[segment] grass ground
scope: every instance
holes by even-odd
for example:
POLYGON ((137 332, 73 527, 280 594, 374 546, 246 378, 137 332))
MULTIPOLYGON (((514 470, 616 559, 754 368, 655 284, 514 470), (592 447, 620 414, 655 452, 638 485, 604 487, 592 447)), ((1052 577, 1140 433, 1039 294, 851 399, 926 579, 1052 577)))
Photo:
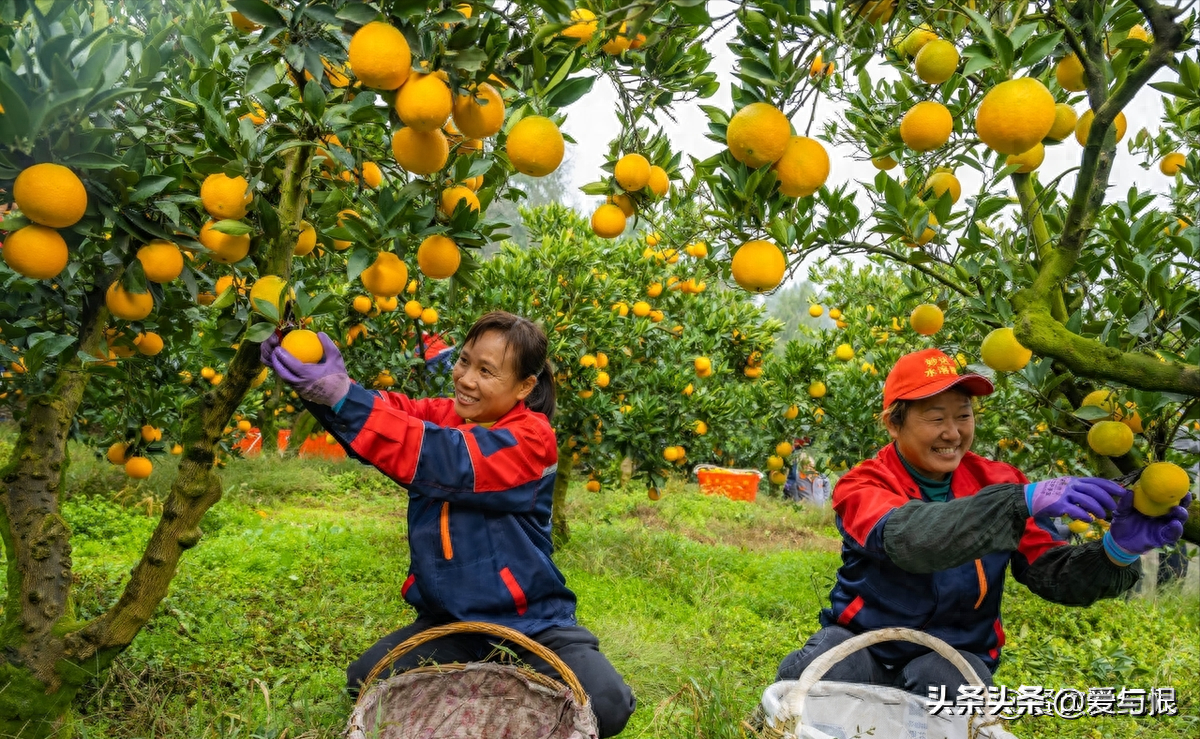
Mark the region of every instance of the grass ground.
MULTIPOLYGON (((262 460, 232 462, 224 472, 227 495, 205 518, 202 544, 186 554, 168 599, 110 673, 98 677, 78 703, 82 735, 94 739, 241 737, 248 739, 321 739, 340 736, 352 704, 343 691, 345 666, 378 637, 410 621, 413 613, 398 595, 407 567, 403 492, 380 475, 357 464, 262 460)), ((748 504, 700 495, 693 486, 673 484, 655 504, 640 490, 585 493, 580 485, 571 489, 572 541, 555 556, 580 600, 579 620, 600 636, 603 648, 634 689, 640 704, 623 737, 742 738, 741 720, 754 708, 782 657, 812 634, 840 559, 830 513, 766 500, 748 504)), ((1010 580, 1004 609, 1010 639, 996 681, 1005 685, 1176 687, 1181 717, 1144 719, 1021 719, 1011 730, 1022 739, 1161 737, 1182 738, 1200 735, 1200 612, 1195 598, 1168 593, 1156 602, 1115 600, 1075 610, 1043 602, 1010 580)), ((79 615, 95 616, 116 598, 157 519, 134 505, 149 493, 164 494, 174 470, 164 462, 140 489, 128 489, 120 472, 75 447, 65 516, 73 527, 79 615)))

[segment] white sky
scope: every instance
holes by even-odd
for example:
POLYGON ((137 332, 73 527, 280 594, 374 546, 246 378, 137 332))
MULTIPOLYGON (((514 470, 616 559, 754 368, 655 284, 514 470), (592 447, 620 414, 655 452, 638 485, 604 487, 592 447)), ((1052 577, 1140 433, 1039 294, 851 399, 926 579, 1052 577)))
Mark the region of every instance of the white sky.
MULTIPOLYGON (((604 147, 596 144, 568 144, 566 157, 572 162, 572 190, 565 201, 588 215, 604 198, 586 196, 576 188, 602 178, 608 142, 618 135, 619 127, 616 115, 617 97, 608 79, 600 79, 589 94, 567 109, 567 119, 562 129, 577 141, 605 142, 604 147)), ((689 154, 702 160, 719 152, 723 146, 704 137, 709 119, 698 106, 705 103, 731 112, 731 91, 734 56, 727 46, 733 35, 731 30, 710 42, 708 48, 714 58, 709 68, 717 74, 721 88, 711 99, 673 106, 672 112, 679 122, 674 124, 665 114, 656 118, 675 149, 684 151, 684 165, 689 154)), ((1163 113, 1161 94, 1147 86, 1125 110, 1129 128, 1119 145, 1110 185, 1109 200, 1123 198, 1132 184, 1141 189, 1166 195, 1172 182, 1155 167, 1145 171, 1140 165, 1140 158, 1128 153, 1128 142, 1144 127, 1154 136, 1160 125, 1163 113)), ((829 150, 832 166, 827 186, 835 186, 848 181, 872 181, 878 171, 867 161, 856 161, 857 151, 823 142, 829 150)), ((1082 150, 1071 135, 1060 145, 1047 147, 1046 159, 1038 171, 1041 183, 1049 182, 1066 170, 1078 165, 1082 150)), ((956 172, 963 186, 963 199, 978 191, 983 178, 972 169, 963 167, 956 172)), ((826 99, 821 101, 818 123, 812 128, 815 135, 821 130, 820 121, 840 114, 844 107, 826 99)), ((896 71, 880 65, 871 71, 873 78, 883 74, 896 79, 896 71)), ((796 130, 803 130, 809 113, 806 109, 792 121, 796 130)), ((1059 188, 1072 188, 1075 178, 1073 173, 1063 178, 1059 188)), ((806 264, 793 273, 793 280, 802 280, 808 272, 806 264)), ((1080 102, 1074 106, 1080 114, 1087 109, 1086 103, 1080 102)), ((1162 72, 1155 80, 1174 78, 1169 72, 1162 72)), ((859 196, 859 207, 864 208, 867 201, 859 196)), ((1013 194, 1011 186, 1005 179, 1005 187, 1013 194)), ((714 7, 713 13, 724 12, 714 7)))

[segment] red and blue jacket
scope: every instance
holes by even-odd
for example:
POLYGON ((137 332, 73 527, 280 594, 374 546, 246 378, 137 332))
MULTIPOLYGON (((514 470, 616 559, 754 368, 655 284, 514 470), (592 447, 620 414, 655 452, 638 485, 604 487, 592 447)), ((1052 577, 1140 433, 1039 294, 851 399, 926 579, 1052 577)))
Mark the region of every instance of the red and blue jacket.
POLYGON ((353 383, 348 394, 334 409, 313 404, 305 405, 352 457, 372 465, 409 491, 408 528, 411 565, 401 593, 419 614, 461 621, 483 621, 508 626, 531 636, 551 627, 576 625, 576 598, 552 560, 551 509, 557 465, 557 443, 547 418, 520 403, 488 428, 465 421, 454 412, 452 398, 411 399, 401 393, 367 390, 353 383))
MULTIPOLYGON (((838 530, 843 534, 842 563, 830 596, 831 606, 819 614, 822 626, 839 625, 856 633, 888 627, 906 627, 924 631, 959 649, 976 654, 994 672, 1006 637, 999 612, 1006 571, 1010 564, 1019 582, 1040 558, 1066 543, 1051 531, 1050 522, 1027 518, 1021 486, 1029 482, 1018 469, 968 452, 952 476, 950 498, 947 502, 929 502, 903 465, 893 443, 843 476, 836 484, 832 498, 838 530), (926 512, 942 512, 938 529, 908 526, 901 541, 890 540, 885 548, 885 528, 901 508, 912 501, 926 501, 926 512), (954 549, 956 540, 962 548, 978 547, 978 558, 943 569, 937 565, 903 568, 893 560, 901 551, 920 550, 932 562, 954 549), (994 505, 951 505, 954 500, 975 496, 987 487, 994 505), (1014 542, 1013 550, 998 550, 978 543, 987 539, 1014 542), (931 558, 929 552, 944 552, 931 558)), ((929 650, 908 642, 887 642, 871 647, 872 654, 884 664, 899 666, 929 650)))

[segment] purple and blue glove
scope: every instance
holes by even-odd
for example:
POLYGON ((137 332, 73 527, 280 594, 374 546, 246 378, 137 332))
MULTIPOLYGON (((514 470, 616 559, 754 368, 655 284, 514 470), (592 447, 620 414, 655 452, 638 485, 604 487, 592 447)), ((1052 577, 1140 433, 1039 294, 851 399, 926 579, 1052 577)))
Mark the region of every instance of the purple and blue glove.
POLYGON ((1063 477, 1041 482, 1025 485, 1025 496, 1030 517, 1048 516, 1053 517, 1068 516, 1073 519, 1089 522, 1094 518, 1101 519, 1106 518, 1107 512, 1114 510, 1117 506, 1116 500, 1132 496, 1130 492, 1116 482, 1102 478, 1063 477))
POLYGON ((1182 535, 1184 524, 1188 517, 1187 508, 1191 501, 1191 493, 1187 495, 1165 515, 1156 517, 1146 516, 1133 507, 1133 493, 1122 498, 1116 509, 1111 524, 1102 541, 1105 549, 1111 558, 1122 564, 1129 565, 1142 554, 1178 541, 1182 535))
POLYGON ((318 335, 325 354, 319 363, 305 364, 280 346, 281 340, 275 333, 260 345, 260 361, 272 369, 304 399, 315 404, 333 407, 348 394, 351 383, 340 351, 327 334, 321 331, 318 335))

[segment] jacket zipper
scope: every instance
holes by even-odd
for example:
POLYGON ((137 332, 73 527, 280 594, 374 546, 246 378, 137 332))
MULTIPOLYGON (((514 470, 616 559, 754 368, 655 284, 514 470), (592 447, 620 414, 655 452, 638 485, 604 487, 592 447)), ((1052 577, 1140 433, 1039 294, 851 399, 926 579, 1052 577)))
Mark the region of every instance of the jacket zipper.
POLYGON ((449 501, 443 503, 440 516, 440 532, 443 556, 447 560, 453 560, 453 551, 450 534, 449 519, 449 501))

